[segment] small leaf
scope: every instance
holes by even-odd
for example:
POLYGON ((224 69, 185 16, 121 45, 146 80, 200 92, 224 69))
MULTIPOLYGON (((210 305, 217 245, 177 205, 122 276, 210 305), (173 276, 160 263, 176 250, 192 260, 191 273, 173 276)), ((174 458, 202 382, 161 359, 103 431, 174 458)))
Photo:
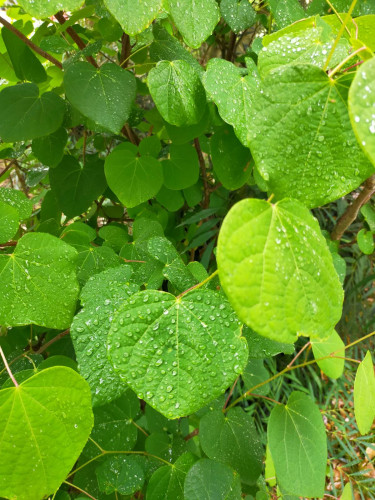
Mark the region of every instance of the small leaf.
POLYGON ((124 31, 129 35, 133 36, 145 30, 157 16, 162 4, 162 0, 103 0, 106 6, 113 16, 120 24, 124 31))
POLYGON ((26 220, 31 216, 33 207, 33 201, 27 198, 25 194, 21 191, 15 189, 5 188, 0 188, 0 201, 8 204, 15 208, 19 213, 20 220, 26 220))
POLYGON ((158 110, 163 118, 170 124, 178 126, 184 126, 198 123, 204 114, 206 105, 206 98, 204 89, 199 76, 195 70, 190 64, 183 60, 170 61, 161 61, 149 72, 148 79, 149 90, 158 110))
POLYGON ((263 452, 260 440, 254 424, 253 418, 241 408, 232 408, 225 415, 221 410, 209 412, 200 419, 199 430, 200 442, 203 450, 209 458, 229 465, 239 473, 242 482, 249 484, 255 484, 262 470, 262 458, 263 452))
POLYGON ((66 130, 63 128, 59 128, 58 130, 47 136, 34 139, 32 143, 32 151, 37 158, 41 163, 50 167, 55 167, 59 164, 63 157, 65 147, 67 142, 68 136, 66 130))
POLYGON ((188 45, 193 48, 199 48, 204 41, 210 36, 220 19, 220 12, 217 4, 215 0, 186 0, 169 0, 169 10, 174 22, 188 45))
POLYGON ((76 251, 71 246, 48 234, 38 233, 27 233, 20 239, 13 254, 0 256, 1 301, 0 306, 0 324, 8 326, 26 325, 31 323, 49 328, 62 329, 69 327, 75 310, 75 306, 78 293, 78 285, 76 277, 76 251))
POLYGON ((3 141, 11 142, 14 141, 22 141, 47 135, 55 131, 61 126, 65 111, 65 105, 63 100, 54 92, 47 92, 39 96, 39 90, 36 84, 30 83, 26 83, 18 85, 4 88, 0 93, 0 135, 3 141))
POLYGON ((341 338, 335 330, 333 330, 330 336, 326 339, 311 341, 314 357, 316 359, 328 356, 332 353, 343 358, 341 359, 332 357, 317 362, 320 369, 329 377, 336 379, 342 375, 344 368, 345 346, 341 338))
POLYGON ((105 64, 98 69, 94 67, 88 62, 79 61, 69 65, 64 73, 64 83, 66 95, 69 100, 75 108, 92 121, 114 133, 119 133, 123 125, 128 119, 135 96, 136 86, 135 78, 133 74, 113 63, 109 63, 105 64))
POLYGON ((56 168, 51 169, 49 176, 52 191, 58 201, 59 207, 69 219, 86 211, 92 202, 101 195, 107 186, 104 171, 104 162, 95 155, 86 155, 84 164, 82 165, 72 156, 65 155, 56 168))
POLYGON ((359 430, 362 435, 367 434, 371 429, 375 416, 375 379, 373 363, 370 351, 367 352, 365 357, 358 367, 354 384, 354 406, 355 416, 359 430))
POLYGON ((142 488, 145 478, 144 471, 136 457, 120 455, 114 456, 107 456, 103 463, 96 468, 95 473, 97 477, 100 491, 106 493, 107 495, 114 492, 118 492, 122 495, 131 495, 142 488))
POLYGON ((110 359, 122 379, 143 399, 156 409, 169 418, 177 418, 194 412, 225 391, 243 369, 247 359, 247 344, 240 336, 240 327, 232 310, 221 294, 207 290, 192 291, 179 299, 168 293, 150 290, 137 293, 124 303, 117 313, 112 323, 108 341, 110 359))
POLYGON ((190 469, 186 477, 184 488, 184 500, 241 500, 241 485, 239 475, 232 469, 228 466, 215 461, 204 458, 195 463, 190 469))
POLYGON ((125 391, 125 387, 107 359, 107 337, 113 315, 120 304, 139 289, 137 285, 128 283, 132 272, 130 266, 120 266, 122 267, 111 268, 91 277, 83 288, 81 294, 81 302, 84 307, 75 317, 71 326, 71 335, 81 375, 86 379, 90 386, 94 406, 107 403, 117 398, 125 391))
POLYGON ((170 158, 162 162, 164 177, 164 183, 167 188, 173 190, 178 190, 185 189, 193 185, 197 182, 199 175, 199 166, 197 152, 190 144, 178 145, 172 144, 169 150, 170 158))
POLYGON ((151 477, 147 489, 147 500, 184 500, 184 494, 183 487, 187 473, 192 466, 196 461, 196 457, 190 453, 184 453, 175 462, 173 467, 169 466, 164 466, 156 470, 151 477))
POLYGON ((55 492, 70 471, 81 452, 89 436, 93 423, 89 386, 75 371, 65 367, 53 367, 42 371, 29 378, 18 387, 13 387, 0 391, 0 423, 3 433, 0 451, 0 496, 22 500, 38 500, 55 492), (15 466, 15 452, 17 457, 15 466))
POLYGON ((5 243, 12 239, 16 233, 18 229, 19 225, 19 213, 17 209, 7 203, 0 201, 0 243, 5 243))
POLYGON ((297 334, 324 339, 340 319, 343 296, 342 288, 334 268, 331 255, 317 222, 302 204, 294 200, 284 200, 274 205, 258 199, 245 199, 236 204, 225 218, 219 235, 217 256, 220 279, 224 289, 239 318, 258 333, 278 342, 294 343, 297 334))
MULTIPOLYGON (((52 16, 62 9, 61 0, 48 0, 47 2, 44 0, 19 0, 18 3, 22 8, 32 16, 40 19, 50 17, 52 16)), ((83 1, 81 0, 64 0, 63 9, 67 11, 73 11, 77 9, 82 5, 83 1)))
POLYGON ((297 0, 290 0, 286 3, 282 0, 269 0, 270 9, 279 29, 289 25, 305 17, 305 11, 297 0))
POLYGON ((286 492, 299 496, 308 497, 323 497, 324 491, 327 456, 327 443, 324 424, 319 409, 306 394, 299 392, 293 392, 289 398, 287 405, 276 405, 271 412, 268 424, 268 442, 275 468, 278 481, 286 492))
POLYGON ((222 0, 220 4, 220 8, 222 15, 226 22, 235 33, 239 33, 245 30, 253 25, 256 19, 256 13, 251 4, 248 0, 222 0))
POLYGON ((271 377, 268 371, 265 367, 262 359, 250 359, 241 377, 244 383, 244 387, 245 391, 249 391, 251 388, 253 394, 257 394, 264 395, 268 394, 270 388, 268 383, 264 384, 257 388, 253 389, 256 386, 263 383, 271 377))
POLYGON ((136 156, 136 152, 131 152, 125 143, 118 146, 107 156, 105 163, 105 173, 107 180, 109 186, 124 205, 128 208, 136 206, 154 197, 158 192, 162 186, 163 180, 162 168, 161 163, 151 156, 146 156, 142 157, 136 156))
POLYGON ((359 248, 364 254, 371 255, 374 251, 374 233, 363 228, 358 232, 357 237, 357 241, 359 248))

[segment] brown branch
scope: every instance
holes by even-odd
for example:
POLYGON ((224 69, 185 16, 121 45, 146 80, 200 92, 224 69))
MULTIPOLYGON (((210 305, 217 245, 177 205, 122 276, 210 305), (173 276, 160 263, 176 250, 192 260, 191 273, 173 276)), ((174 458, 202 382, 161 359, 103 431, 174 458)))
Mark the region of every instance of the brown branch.
POLYGON ((140 141, 140 140, 136 134, 131 127, 127 124, 125 124, 121 130, 121 131, 130 142, 137 146, 139 145, 140 141))
POLYGON ((121 51, 120 58, 119 62, 121 67, 126 68, 128 64, 131 51, 130 38, 128 37, 130 36, 125 33, 123 33, 121 40, 121 51))
POLYGON ((68 329, 62 332, 61 332, 53 338, 46 343, 41 346, 35 353, 36 354, 40 354, 44 352, 50 345, 59 340, 70 333, 70 329, 68 329))
MULTIPOLYGON (((85 49, 86 45, 85 43, 71 26, 69 26, 66 30, 66 31, 81 51, 85 49)), ((56 20, 62 25, 65 24, 66 20, 62 11, 59 11, 55 16, 56 20)), ((86 56, 87 61, 91 63, 94 67, 98 68, 98 64, 92 56, 86 56)))
POLYGON ((199 162, 200 166, 204 189, 204 193, 203 208, 208 208, 209 206, 209 188, 207 178, 207 173, 205 163, 202 152, 198 137, 197 139, 196 137, 194 140, 194 145, 197 152, 199 162))
POLYGON ((338 220, 331 234, 331 240, 340 240, 345 232, 349 227, 355 220, 362 206, 366 204, 371 198, 375 192, 375 175, 373 175, 364 182, 363 188, 358 197, 354 200, 352 204, 348 206, 346 210, 342 216, 338 220))
POLYGON ((191 433, 184 437, 184 440, 187 441, 191 439, 199 434, 199 429, 197 428, 195 429, 194 429, 191 433))
POLYGON ((230 38, 227 50, 226 59, 228 61, 232 63, 235 55, 236 41, 237 38, 236 34, 232 31, 230 35, 230 38))
POLYGON ((21 32, 5 19, 0 16, 0 23, 5 27, 12 32, 28 46, 35 52, 61 69, 63 67, 60 61, 56 59, 51 55, 36 45, 21 32))

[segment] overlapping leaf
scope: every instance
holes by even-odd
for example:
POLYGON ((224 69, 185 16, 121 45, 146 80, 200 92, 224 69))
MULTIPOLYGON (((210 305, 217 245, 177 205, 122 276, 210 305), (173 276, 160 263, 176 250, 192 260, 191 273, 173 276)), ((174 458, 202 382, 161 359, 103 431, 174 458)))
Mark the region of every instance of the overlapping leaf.
POLYGON ((104 0, 105 5, 119 23, 125 32, 130 35, 135 35, 145 30, 157 16, 162 4, 162 0, 104 0))
POLYGON ((368 433, 372 426, 375 416, 375 380, 374 369, 371 354, 368 350, 364 359, 358 367, 354 385, 354 407, 356 420, 359 430, 362 435, 368 433))

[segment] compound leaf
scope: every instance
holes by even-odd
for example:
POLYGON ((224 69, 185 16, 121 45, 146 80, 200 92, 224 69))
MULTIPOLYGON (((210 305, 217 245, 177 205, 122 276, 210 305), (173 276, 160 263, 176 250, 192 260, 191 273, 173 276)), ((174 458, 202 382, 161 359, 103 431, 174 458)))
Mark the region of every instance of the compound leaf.
POLYGON ((220 279, 224 289, 239 318, 258 333, 278 342, 294 343, 297 334, 318 338, 325 338, 340 318, 343 293, 328 247, 317 222, 303 205, 295 200, 284 200, 274 205, 263 200, 253 199, 245 199, 236 204, 225 218, 219 235, 217 256, 220 279))
POLYGON ((208 290, 197 290, 178 298, 168 293, 150 290, 139 292, 128 299, 118 311, 113 320, 108 340, 110 357, 121 378, 143 399, 160 412, 169 418, 177 418, 194 412, 225 391, 243 369, 247 360, 247 343, 241 336, 240 325, 229 305, 222 295, 208 290))
POLYGON ((0 418, 2 433, 0 452, 0 495, 9 498, 16 498, 22 500, 38 500, 54 492, 64 480, 80 454, 88 438, 93 425, 90 391, 86 382, 72 369, 65 367, 53 367, 44 370, 29 378, 17 387, 8 388, 0 391, 0 418))

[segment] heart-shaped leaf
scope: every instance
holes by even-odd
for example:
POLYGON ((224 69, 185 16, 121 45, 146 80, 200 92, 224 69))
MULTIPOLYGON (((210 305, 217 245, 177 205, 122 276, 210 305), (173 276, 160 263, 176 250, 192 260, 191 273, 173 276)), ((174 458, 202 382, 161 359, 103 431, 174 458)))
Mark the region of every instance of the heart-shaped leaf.
POLYGON ((105 5, 127 34, 133 36, 145 30, 157 16, 162 4, 162 0, 104 0, 105 5))
POLYGON ((61 0, 19 0, 17 3, 27 12, 32 16, 40 19, 50 17, 57 13, 59 11, 63 9, 67 11, 72 11, 78 9, 82 4, 84 0, 65 0, 62 4, 61 0))

